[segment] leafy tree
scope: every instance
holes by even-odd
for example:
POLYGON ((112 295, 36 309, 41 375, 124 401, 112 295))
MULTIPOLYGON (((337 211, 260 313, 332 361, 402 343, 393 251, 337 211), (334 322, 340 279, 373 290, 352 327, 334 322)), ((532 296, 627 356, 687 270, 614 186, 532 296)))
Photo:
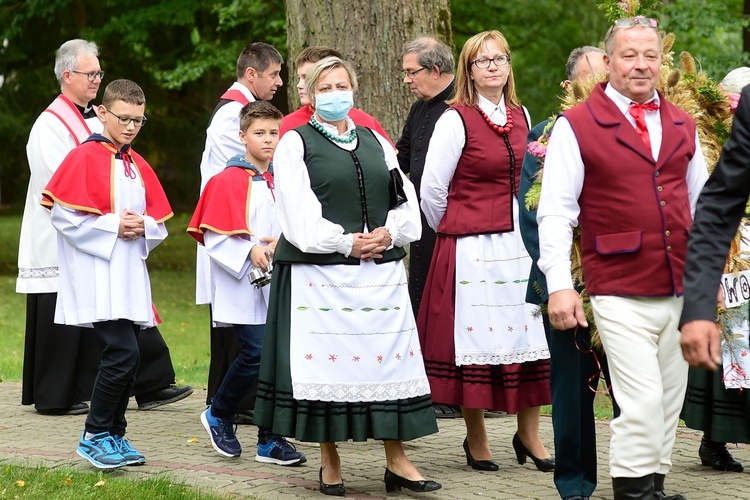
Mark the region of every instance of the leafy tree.
MULTIPOLYGON (((286 6, 284 0, 132 0, 124 4, 114 0, 0 0, 0 133, 0 201, 18 206, 22 205, 28 180, 25 146, 32 123, 60 90, 52 71, 55 50, 67 39, 80 37, 98 42, 106 81, 127 77, 139 83, 146 93, 149 124, 139 136, 135 146, 154 164, 176 210, 192 210, 200 189, 198 166, 205 138, 205 128, 218 96, 235 78, 235 60, 242 46, 252 41, 265 41, 286 52, 286 6)), ((498 2, 494 0, 454 0, 450 1, 453 32, 457 53, 468 37, 486 29, 500 29, 509 40, 519 95, 536 123, 558 109, 559 84, 564 78, 564 65, 570 50, 581 45, 599 45, 608 26, 604 13, 596 8, 600 0, 570 1, 498 2)), ((743 51, 743 32, 747 36, 747 17, 742 15, 746 0, 666 0, 656 13, 662 29, 676 34, 675 52, 688 51, 702 63, 703 69, 717 81, 730 69, 748 63, 748 53, 743 51)), ((286 93, 278 92, 273 102, 284 111, 287 107, 286 93)), ((397 71, 397 65, 377 64, 380 71, 397 71)), ((390 88, 381 98, 400 91, 390 88)), ((299 8, 306 8, 307 2, 297 2, 299 8)), ((372 41, 383 44, 394 41, 372 41)))
MULTIPOLYGON (((136 147, 155 167, 175 208, 179 210, 192 210, 197 199, 200 182, 199 165, 207 122, 218 97, 235 78, 235 61, 242 47, 251 41, 264 41, 277 45, 283 54, 285 43, 285 22, 284 3, 280 0, 217 0, 210 2, 199 0, 132 0, 125 5, 115 0, 34 0, 18 1, 0 0, 0 74, 5 78, 0 93, 0 143, 4 154, 0 163, 0 174, 3 203, 22 204, 29 175, 24 148, 32 123, 60 90, 53 73, 55 51, 66 39, 81 38, 94 41, 100 46, 100 60, 106 73, 105 83, 118 78, 129 78, 140 84, 146 93, 149 124, 136 140, 136 147)), ((278 96, 278 104, 285 107, 285 96, 278 96)))

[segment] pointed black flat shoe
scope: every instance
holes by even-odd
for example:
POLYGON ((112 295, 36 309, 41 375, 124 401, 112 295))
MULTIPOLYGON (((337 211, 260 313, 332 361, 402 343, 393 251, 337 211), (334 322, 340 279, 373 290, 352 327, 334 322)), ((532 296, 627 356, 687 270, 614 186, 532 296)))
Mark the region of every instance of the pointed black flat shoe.
POLYGON ((526 457, 531 458, 538 470, 545 472, 553 472, 555 468, 555 460, 554 456, 544 459, 540 459, 531 454, 525 446, 524 446, 517 433, 513 437, 512 443, 519 464, 524 464, 526 461, 526 457))
POLYGON ((384 482, 388 493, 399 491, 403 488, 407 489, 413 492, 429 492, 439 490, 442 486, 441 484, 430 480, 422 480, 414 481, 408 480, 394 473, 387 468, 385 469, 384 482))
POLYGON ((498 471, 499 467, 497 463, 492 460, 475 460, 472 456, 469 449, 468 441, 466 437, 463 443, 463 448, 465 452, 467 463, 467 465, 470 465, 473 469, 483 471, 498 471))
POLYGON ((319 472, 319 491, 325 495, 334 496, 345 496, 345 487, 343 482, 336 484, 327 484, 323 482, 322 475, 322 466, 319 472))

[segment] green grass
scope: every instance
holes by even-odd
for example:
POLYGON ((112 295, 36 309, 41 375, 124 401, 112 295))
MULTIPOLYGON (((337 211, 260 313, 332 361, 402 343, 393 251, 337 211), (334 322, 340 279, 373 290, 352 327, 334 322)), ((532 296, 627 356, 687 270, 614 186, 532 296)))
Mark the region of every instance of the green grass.
POLYGON ((128 498, 199 500, 209 500, 239 498, 233 495, 209 493, 196 488, 174 483, 166 479, 144 479, 135 481, 124 477, 118 477, 118 473, 105 473, 81 472, 63 468, 52 469, 25 467, 4 463, 0 463, 2 470, 0 474, 0 498, 26 498, 31 499, 52 498, 60 500, 74 500, 88 498, 102 500, 117 500, 128 498))
MULTIPOLYGON (((163 322, 159 328, 170 349, 178 383, 201 387, 206 387, 210 357, 208 311, 207 306, 196 306, 194 302, 195 294, 195 241, 184 232, 189 220, 189 215, 178 215, 166 223, 171 235, 151 253, 148 262, 151 277, 153 298, 163 322)), ((0 236, 5 244, 0 246, 0 380, 11 381, 21 381, 22 375, 26 295, 14 293, 17 270, 17 256, 21 217, 16 215, 0 215, 0 236)))

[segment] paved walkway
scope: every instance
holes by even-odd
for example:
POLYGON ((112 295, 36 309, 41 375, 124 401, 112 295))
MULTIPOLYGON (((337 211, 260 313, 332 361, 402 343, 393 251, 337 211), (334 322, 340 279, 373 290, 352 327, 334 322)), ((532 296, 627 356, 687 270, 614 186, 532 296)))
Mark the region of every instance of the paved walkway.
MULTIPOLYGON (((128 437, 147 458, 147 466, 122 468, 112 473, 124 477, 164 477, 208 490, 265 499, 324 498, 317 490, 319 459, 316 444, 301 443, 296 446, 308 456, 308 463, 298 467, 282 467, 257 463, 254 459, 255 426, 239 426, 238 437, 247 449, 240 459, 224 459, 214 451, 199 420, 200 413, 205 407, 205 391, 197 390, 192 396, 182 401, 150 411, 137 411, 133 399, 128 413, 129 427, 128 437)), ((442 482, 443 490, 428 494, 401 493, 405 497, 420 497, 426 499, 537 499, 552 500, 558 498, 551 474, 540 473, 529 463, 523 466, 515 462, 511 442, 515 427, 515 417, 488 414, 487 427, 494 456, 500 467, 499 472, 476 472, 466 466, 461 446, 465 433, 462 420, 441 420, 440 433, 404 444, 409 457, 426 477, 442 482)), ((0 463, 9 462, 19 465, 71 466, 83 470, 92 470, 91 466, 75 454, 76 443, 83 426, 84 416, 41 416, 30 407, 20 406, 21 388, 19 383, 0 383, 0 463)), ((700 433, 680 427, 673 457, 674 468, 667 481, 667 492, 681 492, 691 499, 750 499, 750 473, 721 473, 701 466, 697 457, 700 433)), ((348 498, 383 498, 387 496, 383 485, 384 453, 379 442, 355 443, 339 444, 348 498)), ((611 499, 612 495, 607 471, 609 422, 598 423, 599 441, 599 486, 592 499, 611 499)), ((733 454, 750 468, 750 446, 741 445, 733 454)), ((551 448, 551 420, 543 416, 541 426, 544 442, 551 448)))

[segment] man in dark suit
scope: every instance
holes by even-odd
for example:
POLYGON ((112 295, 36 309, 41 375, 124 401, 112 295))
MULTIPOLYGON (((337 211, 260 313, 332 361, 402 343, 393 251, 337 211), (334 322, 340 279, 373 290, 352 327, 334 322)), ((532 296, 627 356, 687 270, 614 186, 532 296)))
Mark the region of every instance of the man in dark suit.
MULTIPOLYGON (((418 100, 412 105, 400 138, 396 144, 398 161, 402 171, 409 174, 418 196, 428 147, 437 120, 448 107, 445 101, 453 96, 454 78, 454 62, 452 50, 448 45, 433 37, 419 37, 406 45, 402 53, 403 81, 418 100)), ((431 229, 422 214, 422 234, 420 239, 410 244, 409 263, 409 292, 415 317, 418 316, 421 299, 430 265, 436 238, 435 232, 431 229)), ((449 418, 460 417, 461 413, 458 407, 441 404, 434 404, 436 418, 449 418)))
POLYGON ((724 147, 720 160, 701 193, 696 210, 695 219, 690 232, 683 284, 685 301, 680 323, 682 353, 690 366, 714 370, 721 364, 719 329, 716 323, 716 293, 731 241, 736 234, 739 223, 744 213, 750 189, 750 86, 743 89, 738 107, 735 113, 731 135, 724 147))
MULTIPOLYGON (((556 331, 550 327, 548 315, 544 314, 543 318, 550 354, 550 382, 552 399, 554 439, 556 460, 554 475, 555 484, 561 497, 569 500, 589 498, 597 485, 597 464, 596 441, 593 402, 599 379, 600 365, 608 381, 609 377, 606 358, 602 356, 598 358, 591 349, 590 328, 580 327, 576 330, 556 331)), ((539 255, 539 238, 535 210, 526 209, 525 198, 542 166, 537 156, 527 151, 524 157, 519 192, 521 211, 519 217, 521 233, 525 245, 533 261, 529 279, 526 301, 535 304, 547 303, 548 297, 546 279, 537 266, 539 255)), ((604 52, 596 47, 586 46, 572 50, 566 65, 566 79, 562 85, 567 92, 573 80, 590 78, 594 74, 604 74, 606 70, 603 60, 604 52)), ((528 142, 537 141, 543 134, 551 119, 547 119, 529 131, 528 142)), ((620 413, 613 399, 615 417, 620 413)))

